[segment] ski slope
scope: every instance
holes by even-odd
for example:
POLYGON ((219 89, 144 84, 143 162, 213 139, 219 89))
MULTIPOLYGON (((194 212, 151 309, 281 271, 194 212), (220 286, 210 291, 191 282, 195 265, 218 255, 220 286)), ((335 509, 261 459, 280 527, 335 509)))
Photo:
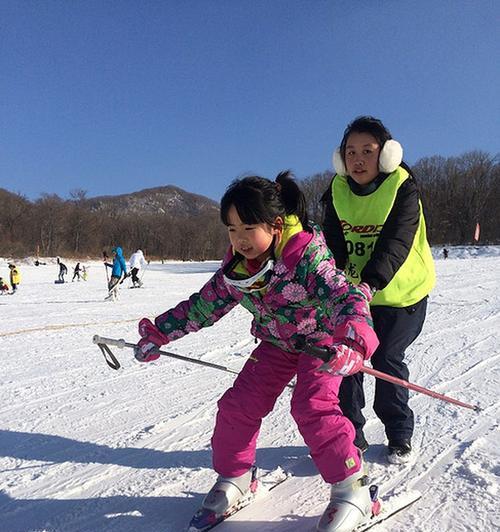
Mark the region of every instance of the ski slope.
MULTIPOLYGON (((118 372, 109 368, 91 338, 94 334, 137 341, 136 322, 143 316, 154 317, 198 289, 218 266, 217 262, 151 264, 144 277, 144 289, 129 290, 123 283, 119 302, 104 302, 106 278, 103 264, 91 262, 88 281, 54 285, 58 267, 53 263, 38 267, 21 262, 22 283, 17 294, 0 296, 0 501, 1 529, 10 532, 182 532, 215 477, 211 469, 210 441, 218 399, 235 377, 212 369, 164 358, 149 364, 137 364, 129 350, 113 350, 123 366, 118 372)), ((499 474, 500 303, 499 299, 500 247, 481 248, 450 248, 449 260, 436 259, 438 283, 429 300, 428 316, 423 332, 407 353, 412 381, 465 402, 481 405, 480 414, 411 392, 411 405, 417 417, 413 444, 419 456, 403 468, 385 463, 383 427, 368 407, 366 434, 371 446, 366 456, 372 474, 388 495, 405 487, 422 491, 422 500, 373 531, 429 532, 500 531, 499 474)), ((327 502, 328 488, 318 475, 289 413, 290 392, 286 390, 262 426, 257 462, 264 469, 291 468, 296 476, 283 484, 273 499, 259 502, 222 527, 220 532, 273 531, 310 531, 327 502)), ((170 351, 239 369, 255 345, 249 334, 250 315, 238 307, 213 327, 190 335, 168 346, 170 351)), ((0 259, 0 276, 7 277, 7 260, 0 259)), ((373 392, 372 379, 366 377, 369 402, 373 392)), ((71 272, 74 263, 65 260, 71 272)))

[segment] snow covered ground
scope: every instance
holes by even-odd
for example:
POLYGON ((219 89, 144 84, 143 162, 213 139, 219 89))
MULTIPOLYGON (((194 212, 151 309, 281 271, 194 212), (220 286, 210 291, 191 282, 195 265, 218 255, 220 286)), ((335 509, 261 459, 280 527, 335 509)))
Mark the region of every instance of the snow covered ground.
MULTIPOLYGON (((56 265, 36 266, 20 263, 23 279, 18 294, 0 297, 0 501, 1 529, 10 532, 44 531, 73 532, 181 532, 214 479, 209 445, 217 399, 234 379, 230 374, 165 358, 150 364, 137 364, 128 349, 115 351, 123 366, 118 372, 109 368, 91 338, 94 334, 137 341, 136 323, 143 316, 153 317, 199 288, 217 267, 216 262, 152 264, 144 277, 144 289, 130 290, 123 283, 119 302, 104 302, 106 278, 103 264, 91 263, 88 281, 55 285, 56 265)), ((444 261, 436 249, 438 283, 431 296, 425 330, 407 353, 413 382, 483 408, 480 414, 412 392, 411 405, 416 415, 415 447, 419 456, 407 467, 388 465, 384 459, 384 439, 381 425, 368 407, 367 437, 372 445, 366 455, 373 476, 387 493, 402 486, 422 491, 422 500, 374 531, 500 531, 499 477, 500 463, 498 390, 500 385, 500 304, 499 299, 500 247, 483 248, 450 248, 450 258, 444 261)), ((287 480, 271 505, 254 505, 254 518, 242 518, 223 526, 225 531, 311 531, 327 500, 328 492, 307 456, 307 451, 289 413, 289 391, 285 391, 272 414, 264 422, 259 442, 258 463, 265 469, 292 467, 301 484, 287 480)), ((255 344, 249 334, 249 315, 239 307, 214 326, 167 346, 170 351, 239 369, 255 344)), ((0 276, 7 277, 7 262, 0 259, 0 276)), ((367 377, 369 398, 373 393, 371 377, 367 377)))

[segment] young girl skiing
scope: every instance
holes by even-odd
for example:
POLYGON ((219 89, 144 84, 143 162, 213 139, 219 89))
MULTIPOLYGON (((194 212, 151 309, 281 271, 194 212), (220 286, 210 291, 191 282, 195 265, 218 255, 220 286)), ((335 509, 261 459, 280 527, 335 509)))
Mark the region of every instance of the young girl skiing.
POLYGON ((233 182, 221 199, 221 219, 227 227, 231 246, 221 267, 199 292, 156 318, 154 323, 145 317, 139 324, 140 340, 134 354, 142 362, 158 359, 158 347, 213 324, 239 303, 253 314, 251 332, 261 342, 249 358, 232 386, 219 400, 216 423, 212 439, 213 465, 219 477, 190 523, 191 531, 205 531, 224 518, 256 488, 255 456, 257 439, 262 419, 271 412, 278 397, 292 378, 298 376, 291 401, 291 413, 324 480, 331 485, 331 500, 316 530, 327 532, 351 531, 370 514, 372 505, 359 451, 353 444, 355 433, 352 425, 339 409, 337 395, 342 376, 356 372, 377 347, 378 341, 372 327, 368 304, 371 294, 364 285, 352 286, 337 268, 320 231, 308 224, 304 196, 289 173, 280 173, 275 182, 259 177, 249 177, 233 182), (312 345, 329 347, 335 353, 327 364, 300 351, 305 342, 312 345))

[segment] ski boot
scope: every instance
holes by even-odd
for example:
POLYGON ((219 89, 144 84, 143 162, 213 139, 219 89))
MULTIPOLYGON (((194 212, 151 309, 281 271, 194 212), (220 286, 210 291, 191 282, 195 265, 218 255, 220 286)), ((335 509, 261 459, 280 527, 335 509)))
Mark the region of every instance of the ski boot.
POLYGON ((413 458, 411 443, 411 439, 401 439, 399 440, 389 440, 388 447, 388 453, 387 458, 390 463, 399 465, 407 463, 413 458))
POLYGON ((250 503, 255 496, 257 488, 257 469, 254 465, 251 469, 241 476, 237 477, 225 477, 219 476, 215 484, 204 498, 201 508, 196 512, 191 521, 188 528, 188 532, 200 532, 211 529, 217 524, 250 503))
POLYGON ((369 487, 369 480, 362 467, 359 471, 348 477, 342 481, 331 485, 331 499, 316 528, 317 532, 352 532, 361 524, 380 512, 380 503, 377 496, 377 488, 373 486, 369 487))

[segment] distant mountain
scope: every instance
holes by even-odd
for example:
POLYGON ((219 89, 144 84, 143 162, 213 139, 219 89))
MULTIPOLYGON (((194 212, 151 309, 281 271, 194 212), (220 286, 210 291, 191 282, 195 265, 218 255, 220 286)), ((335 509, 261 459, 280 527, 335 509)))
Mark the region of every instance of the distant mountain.
POLYGON ((8 201, 12 201, 14 200, 22 202, 28 205, 30 202, 22 195, 21 194, 12 192, 0 187, 0 202, 8 201))
POLYGON ((177 187, 171 185, 146 189, 137 192, 112 196, 101 196, 87 199, 85 203, 91 211, 108 210, 115 210, 121 212, 127 212, 135 214, 167 214, 173 217, 184 216, 194 216, 202 214, 218 212, 219 204, 207 197, 185 191, 177 187))

